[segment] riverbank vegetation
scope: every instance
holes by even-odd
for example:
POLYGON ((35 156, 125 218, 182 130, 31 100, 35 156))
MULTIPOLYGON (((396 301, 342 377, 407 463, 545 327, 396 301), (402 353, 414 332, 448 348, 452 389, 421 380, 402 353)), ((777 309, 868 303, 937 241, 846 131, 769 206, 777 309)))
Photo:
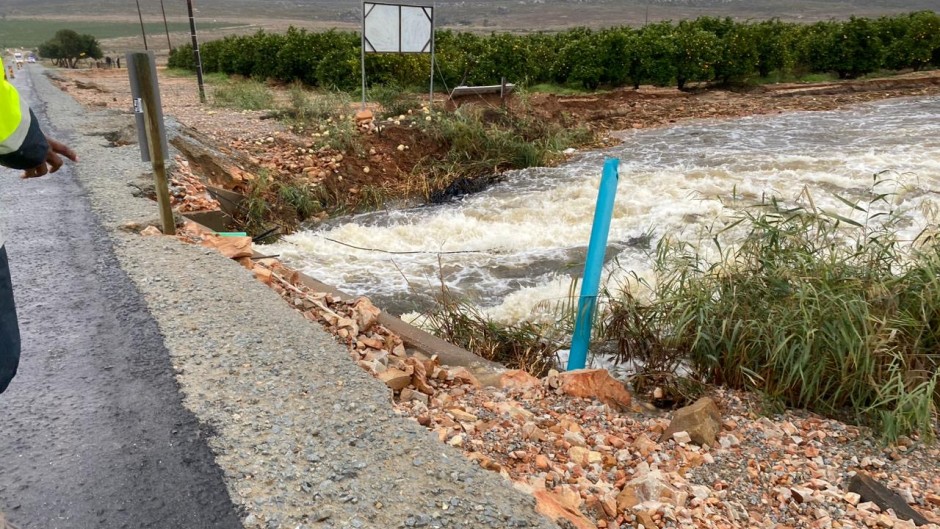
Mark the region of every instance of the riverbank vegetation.
MULTIPOLYGON (((479 35, 449 30, 435 32, 439 82, 445 89, 459 84, 482 85, 498 83, 502 77, 525 86, 546 83, 578 85, 588 88, 649 85, 686 87, 703 82, 726 84, 752 82, 783 72, 799 74, 835 73, 839 78, 855 78, 880 69, 901 70, 940 66, 940 14, 926 11, 874 19, 861 18, 806 24, 787 23, 779 21, 745 22, 708 17, 678 22, 662 22, 638 28, 622 27, 595 31, 581 27, 557 33, 479 35)), ((287 83, 299 81, 308 86, 353 91, 360 89, 359 36, 354 32, 330 31, 317 33, 292 28, 282 35, 260 31, 251 36, 233 36, 203 44, 201 51, 205 71, 287 83)), ((385 86, 417 87, 427 85, 428 55, 368 54, 365 61, 369 83, 385 86)), ((183 45, 170 54, 169 66, 194 70, 192 49, 183 45)))
POLYGON ((788 206, 772 201, 741 211, 733 220, 709 233, 710 243, 695 245, 664 238, 658 245, 654 268, 655 284, 646 284, 652 295, 644 300, 625 292, 612 297, 604 339, 616 341, 619 361, 638 361, 651 371, 683 365, 707 382, 760 391, 772 402, 838 416, 850 412, 851 416, 879 427, 888 438, 914 433, 933 435, 940 403, 938 339, 940 335, 940 249, 932 235, 922 234, 913 244, 899 240, 899 213, 886 207, 891 196, 875 191, 869 204, 848 203, 855 218, 808 208, 788 206), (701 250, 709 244, 710 258, 701 250))
MULTIPOLYGON (((885 182, 877 179, 869 203, 846 202, 850 216, 805 207, 785 205, 773 200, 742 209, 695 243, 664 237, 654 251, 652 281, 633 275, 628 287, 607 287, 595 325, 593 350, 611 355, 615 361, 638 367, 632 379, 636 391, 668 403, 680 405, 699 394, 705 383, 755 391, 764 396, 768 412, 792 406, 875 427, 888 439, 915 433, 930 439, 935 435, 940 401, 940 247, 931 233, 923 232, 914 242, 902 241, 899 232, 904 220, 890 206, 891 196, 877 191, 885 182)), ((429 315, 432 329, 466 347, 505 354, 519 352, 514 364, 533 367, 538 374, 550 364, 544 358, 567 346, 565 336, 570 336, 574 302, 561 305, 557 323, 541 326, 500 325, 447 295, 429 315)))

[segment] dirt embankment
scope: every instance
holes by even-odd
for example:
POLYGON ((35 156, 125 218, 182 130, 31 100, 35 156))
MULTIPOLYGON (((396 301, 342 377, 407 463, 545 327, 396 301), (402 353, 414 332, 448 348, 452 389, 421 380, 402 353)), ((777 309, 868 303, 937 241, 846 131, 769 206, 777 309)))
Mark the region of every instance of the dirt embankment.
MULTIPOLYGON (((200 104, 194 79, 159 73, 165 113, 176 119, 199 148, 186 147, 192 141, 180 144, 193 173, 214 184, 246 193, 259 173, 283 182, 317 187, 323 195, 347 205, 346 212, 385 200, 417 195, 422 183, 415 175, 415 167, 427 158, 442 155, 442 146, 428 139, 415 124, 425 117, 419 113, 393 117, 361 130, 365 147, 358 153, 341 152, 319 146, 322 130, 293 128, 271 117, 269 111, 242 111, 200 104)), ((616 131, 664 126, 690 119, 716 119, 785 112, 829 110, 881 99, 940 94, 940 71, 905 74, 888 78, 808 84, 786 84, 764 85, 743 90, 704 89, 682 92, 674 89, 643 86, 637 90, 624 88, 600 93, 562 96, 538 93, 516 98, 509 103, 514 110, 531 112, 543 120, 567 126, 580 125, 594 130, 600 142, 609 141, 616 131)), ((59 86, 87 106, 129 112, 130 98, 126 69, 55 70, 59 86)), ((457 105, 499 106, 499 99, 475 96, 458 100, 457 105)), ((276 100, 287 101, 286 88, 272 87, 276 100)), ((345 119, 353 119, 356 107, 350 107, 345 119)), ((210 101, 214 89, 209 85, 210 101)))

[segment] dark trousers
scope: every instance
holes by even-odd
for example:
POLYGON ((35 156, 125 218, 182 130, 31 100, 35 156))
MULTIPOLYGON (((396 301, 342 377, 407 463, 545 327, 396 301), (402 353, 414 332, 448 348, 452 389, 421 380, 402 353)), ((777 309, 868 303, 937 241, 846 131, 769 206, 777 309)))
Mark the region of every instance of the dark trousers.
POLYGON ((0 246, 0 393, 4 392, 15 375, 19 362, 21 344, 8 260, 5 246, 0 246))

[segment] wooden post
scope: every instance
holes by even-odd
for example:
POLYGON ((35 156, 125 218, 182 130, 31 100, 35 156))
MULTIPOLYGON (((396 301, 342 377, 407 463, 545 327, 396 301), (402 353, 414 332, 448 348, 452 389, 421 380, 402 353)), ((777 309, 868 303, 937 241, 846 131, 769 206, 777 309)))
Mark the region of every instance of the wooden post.
POLYGON ((162 128, 159 122, 161 114, 158 104, 157 81, 154 77, 153 59, 152 55, 145 53, 136 53, 133 61, 136 75, 138 80, 147 141, 155 180, 155 189, 164 235, 175 235, 175 222, 170 202, 168 181, 165 166, 166 153, 163 148, 161 133, 162 128))

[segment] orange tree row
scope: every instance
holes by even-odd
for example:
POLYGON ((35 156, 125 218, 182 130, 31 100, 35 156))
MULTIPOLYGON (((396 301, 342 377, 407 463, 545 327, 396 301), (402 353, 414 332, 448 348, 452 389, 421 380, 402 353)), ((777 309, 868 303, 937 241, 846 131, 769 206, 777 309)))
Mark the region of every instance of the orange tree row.
MULTIPOLYGON (((579 84, 591 90, 603 86, 675 85, 682 90, 691 82, 740 83, 777 73, 835 73, 841 78, 852 78, 882 69, 918 69, 940 65, 940 16, 932 10, 876 19, 858 18, 805 25, 772 20, 754 23, 707 17, 687 21, 654 23, 639 29, 624 27, 596 30, 577 28, 558 33, 511 34, 498 32, 487 36, 441 29, 436 34, 439 75, 445 86, 495 84, 504 76, 511 82, 530 84, 546 83, 579 84)), ((341 31, 313 32, 292 28, 282 35, 260 31, 251 36, 232 36, 203 44, 201 50, 205 71, 214 72, 354 91, 360 84, 359 34, 341 31)), ((366 66, 370 83, 408 87, 426 85, 429 68, 427 55, 369 54, 366 66)), ((171 67, 194 69, 191 47, 185 46, 172 51, 169 63, 171 67)))

